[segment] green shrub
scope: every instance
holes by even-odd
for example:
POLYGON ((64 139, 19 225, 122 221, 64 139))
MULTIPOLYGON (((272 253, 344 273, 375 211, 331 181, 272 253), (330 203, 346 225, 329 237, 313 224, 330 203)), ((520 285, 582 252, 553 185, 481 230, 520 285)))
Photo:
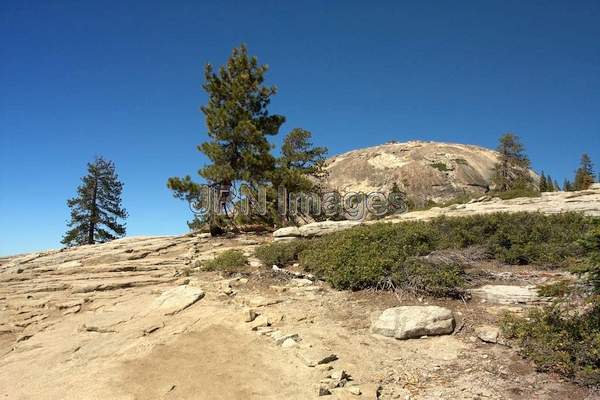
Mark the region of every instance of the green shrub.
POLYGON ((538 294, 543 297, 548 297, 557 298, 565 296, 571 294, 575 290, 575 286, 573 282, 569 280, 563 280, 556 282, 539 286, 538 287, 538 294))
POLYGON ((452 160, 457 164, 463 165, 467 165, 468 167, 469 163, 463 158, 457 158, 452 160))
MULTIPOLYGON (((431 224, 423 222, 403 224, 401 230, 397 224, 376 224, 368 226, 362 226, 329 235, 313 241, 310 246, 300 253, 300 261, 304 268, 326 280, 337 288, 354 290, 372 287, 405 287, 407 282, 408 268, 417 269, 413 262, 406 262, 414 256, 423 256, 434 250, 439 240, 431 224)), ((421 278, 422 282, 427 279, 421 278)))
POLYGON ((563 303, 555 304, 542 309, 535 309, 529 312, 526 318, 517 317, 509 314, 504 317, 501 325, 502 333, 506 338, 514 340, 519 345, 521 354, 534 362, 539 370, 559 373, 580 383, 591 385, 600 385, 600 300, 597 296, 589 299, 588 310, 584 312, 574 306, 563 303))
POLYGON ((584 277, 592 287, 596 294, 600 294, 600 224, 597 224, 592 230, 581 239, 579 243, 586 252, 587 256, 580 267, 574 271, 584 276, 584 277))
POLYGON ((227 250, 222 253, 218 255, 212 260, 206 261, 204 264, 204 269, 208 271, 220 271, 230 273, 237 272, 241 270, 246 266, 247 262, 247 258, 241 251, 237 250, 227 250))
POLYGON ((483 247, 489 256, 510 264, 535 264, 543 266, 561 266, 571 260, 583 257, 585 252, 581 239, 587 235, 597 220, 577 214, 543 215, 539 213, 521 213, 515 214, 499 213, 469 217, 439 218, 427 222, 413 221, 391 224, 384 223, 358 227, 334 233, 314 240, 304 248, 288 254, 298 254, 303 267, 340 289, 389 288, 394 287, 409 288, 437 295, 450 295, 458 293, 463 284, 462 267, 457 265, 447 266, 431 266, 420 261, 416 264, 415 258, 426 255, 435 250, 461 249, 473 246, 483 247))
POLYGON ((309 246, 310 242, 309 240, 300 239, 290 240, 291 241, 274 242, 270 244, 262 245, 255 249, 255 254, 265 265, 269 266, 273 265, 284 266, 297 261, 300 252, 309 246))
POLYGON ((453 169, 448 168, 446 164, 442 162, 438 162, 430 164, 430 166, 442 172, 450 171, 453 169))
POLYGON ((409 259, 393 271, 391 275, 391 281, 397 287, 402 289, 430 295, 437 297, 450 297, 455 298, 462 297, 465 293, 464 268, 457 264, 435 264, 414 259, 409 259))
POLYGON ((581 240, 594 226, 594 218, 575 213, 568 213, 552 215, 544 215, 540 213, 524 213, 501 213, 455 218, 439 218, 432 221, 443 238, 442 248, 462 248, 474 245, 483 245, 492 257, 509 264, 536 264, 546 266, 563 266, 569 259, 583 256, 585 252, 581 240))

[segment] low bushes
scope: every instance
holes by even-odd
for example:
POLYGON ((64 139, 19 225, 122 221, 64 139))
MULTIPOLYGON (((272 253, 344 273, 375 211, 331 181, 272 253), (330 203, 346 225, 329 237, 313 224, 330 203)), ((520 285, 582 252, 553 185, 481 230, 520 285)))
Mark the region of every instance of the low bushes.
MULTIPOLYGON (((286 265, 299 259, 304 268, 341 289, 388 288, 396 287, 410 289, 437 295, 459 295, 464 284, 463 269, 458 263, 432 264, 419 258, 436 250, 461 249, 476 246, 483 248, 488 257, 510 264, 533 264, 545 267, 560 267, 583 259, 589 252, 588 248, 597 244, 590 235, 600 224, 600 220, 573 213, 546 215, 536 213, 494 214, 452 218, 444 217, 425 222, 421 221, 412 221, 393 224, 388 223, 360 226, 312 240, 295 240, 287 242, 278 242, 257 248, 256 254, 267 265, 286 265)), ((592 275, 594 270, 590 267, 586 270, 592 275)), ((597 237, 600 247, 600 232, 597 237)))
POLYGON ((218 255, 212 260, 206 261, 204 264, 204 269, 208 271, 220 271, 224 272, 229 273, 237 272, 241 270, 246 266, 247 262, 247 258, 241 251, 237 250, 227 250, 222 253, 218 255))
POLYGON ((600 297, 594 296, 587 300, 585 305, 574 305, 569 302, 561 302, 545 308, 531 310, 525 318, 509 315, 504 316, 502 323, 502 331, 504 336, 515 341, 520 348, 520 353, 534 362, 539 370, 559 373, 579 383, 590 385, 600 385, 600 297))
POLYGON ((371 287, 383 287, 400 286, 393 276, 397 277, 402 275, 402 265, 409 257, 426 255, 435 249, 437 240, 435 233, 430 224, 422 222, 409 224, 403 229, 398 229, 398 225, 390 224, 377 224, 369 226, 362 226, 336 233, 314 240, 311 245, 300 253, 300 261, 304 268, 328 281, 335 287, 343 289, 361 289, 371 287))
POLYGON ((288 241, 274 242, 270 244, 260 246, 255 250, 255 254, 265 265, 270 266, 274 265, 283 266, 294 263, 294 262, 298 261, 298 256, 300 252, 309 247, 311 242, 308 240, 290 240, 288 241))
POLYGON ((539 293, 543 296, 557 296, 555 303, 542 309, 534 309, 524 318, 508 314, 503 318, 502 327, 504 336, 515 341, 520 347, 521 354, 535 362, 539 370, 557 372, 579 383, 600 386, 600 227, 595 219, 595 226, 583 233, 583 237, 577 241, 584 252, 584 257, 575 270, 585 278, 578 284, 567 281, 561 281, 541 287, 539 293))
POLYGON ((562 266, 570 259, 584 256, 585 250, 581 240, 592 230, 599 220, 574 213, 568 213, 553 215, 544 215, 540 213, 497 213, 494 214, 455 218, 439 218, 431 221, 442 238, 440 246, 444 248, 462 248, 474 245, 483 245, 492 257, 508 264, 534 264, 551 267, 562 266))

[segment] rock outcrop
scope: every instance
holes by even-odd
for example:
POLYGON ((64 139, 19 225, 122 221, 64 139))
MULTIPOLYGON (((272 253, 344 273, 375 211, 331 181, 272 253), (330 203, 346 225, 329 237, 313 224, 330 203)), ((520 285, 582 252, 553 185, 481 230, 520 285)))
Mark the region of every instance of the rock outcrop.
POLYGON ((455 325, 455 321, 452 311, 446 308, 435 306, 402 306, 400 307, 390 308, 385 310, 372 325, 372 332, 379 335, 401 339, 419 338, 423 336, 429 336, 449 334, 453 332, 455 325))
POLYGON ((556 192, 542 193, 540 197, 529 197, 504 200, 484 195, 465 204, 458 204, 443 208, 437 207, 422 211, 415 211, 402 214, 393 215, 380 220, 372 221, 327 221, 311 223, 298 227, 287 227, 275 231, 273 235, 276 239, 281 240, 288 238, 321 236, 325 234, 347 229, 363 224, 371 224, 381 222, 395 223, 416 220, 427 220, 442 216, 455 217, 504 212, 512 213, 519 212, 540 212, 546 214, 553 214, 569 212, 578 212, 591 216, 600 216, 600 184, 596 184, 587 190, 572 192, 556 192))
POLYGON ((470 291, 474 299, 477 299, 488 302, 492 304, 536 304, 544 301, 544 299, 539 296, 535 286, 488 285, 485 285, 481 287, 470 291))
POLYGON ((443 202, 465 194, 483 194, 489 189, 494 166, 498 159, 498 153, 490 149, 471 145, 422 141, 412 141, 404 143, 391 142, 386 144, 352 151, 338 155, 327 160, 326 169, 328 173, 327 187, 344 192, 362 192, 367 193, 375 191, 388 193, 395 183, 417 204, 423 204, 428 200, 443 202))

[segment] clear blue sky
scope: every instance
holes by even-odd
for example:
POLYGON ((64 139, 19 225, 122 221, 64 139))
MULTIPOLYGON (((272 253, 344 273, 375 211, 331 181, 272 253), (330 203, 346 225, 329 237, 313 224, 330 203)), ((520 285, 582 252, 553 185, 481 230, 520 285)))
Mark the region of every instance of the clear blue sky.
POLYGON ((124 206, 129 210, 128 235, 178 234, 187 231, 188 207, 172 197, 165 185, 167 177, 195 173, 205 160, 194 147, 206 138, 203 116, 198 110, 207 98, 201 89, 204 63, 224 63, 232 48, 243 42, 270 68, 267 80, 280 88, 270 110, 288 116, 283 132, 298 126, 312 131, 318 144, 328 146, 331 154, 394 140, 420 139, 459 142, 495 147, 498 135, 510 129, 522 137, 536 171, 542 169, 560 181, 572 175, 582 152, 589 152, 595 162, 600 165, 600 1, 466 1, 456 2, 276 1, 20 1, 3 0, 0 13, 0 255, 59 246, 68 216, 65 200, 73 195, 88 162, 98 153, 114 161, 124 184, 124 206))

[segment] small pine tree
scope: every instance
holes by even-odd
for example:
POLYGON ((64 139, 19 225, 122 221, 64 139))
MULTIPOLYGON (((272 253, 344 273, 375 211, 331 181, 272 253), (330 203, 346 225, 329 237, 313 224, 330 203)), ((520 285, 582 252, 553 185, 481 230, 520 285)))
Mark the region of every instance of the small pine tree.
POLYGON ((580 165, 576 172, 576 173, 573 187, 575 191, 588 189, 595 181, 595 176, 593 169, 593 164, 588 154, 584 153, 581 157, 580 161, 580 165))
MULTIPOLYGON (((277 160, 275 169, 270 173, 272 189, 275 191, 280 187, 284 187, 288 192, 318 193, 321 189, 319 185, 326 176, 326 172, 324 169, 325 155, 328 149, 324 147, 314 147, 310 140, 312 136, 311 132, 298 128, 289 132, 284 139, 281 149, 281 155, 277 160)), ((275 208, 274 200, 271 208, 275 208)))
POLYGON ((530 161, 524 152, 524 148, 517 135, 510 133, 506 133, 500 137, 497 150, 499 153, 499 160, 494 169, 493 181, 496 191, 505 192, 513 189, 522 188, 530 189, 532 181, 531 177, 529 173, 530 161))
POLYGON ((546 177, 543 171, 542 171, 540 176, 539 185, 539 191, 541 192, 545 192, 549 191, 548 188, 548 182, 546 177))
POLYGON ((560 191, 561 189, 561 188, 557 180, 554 180, 554 185, 553 183, 554 189, 553 191, 560 191))
POLYGON ((565 179, 563 185, 563 191, 573 191, 573 184, 567 179, 565 179))
POLYGON ((121 205, 121 198, 123 183, 119 181, 114 164, 110 161, 105 160, 101 157, 96 157, 93 163, 88 163, 87 168, 88 172, 86 176, 82 177, 82 183, 77 190, 77 196, 68 200, 67 204, 71 210, 71 219, 68 225, 71 229, 67 231, 61 242, 67 246, 71 246, 87 244, 102 243, 124 236, 126 232, 125 223, 119 223, 119 219, 127 219, 127 212, 121 205))

